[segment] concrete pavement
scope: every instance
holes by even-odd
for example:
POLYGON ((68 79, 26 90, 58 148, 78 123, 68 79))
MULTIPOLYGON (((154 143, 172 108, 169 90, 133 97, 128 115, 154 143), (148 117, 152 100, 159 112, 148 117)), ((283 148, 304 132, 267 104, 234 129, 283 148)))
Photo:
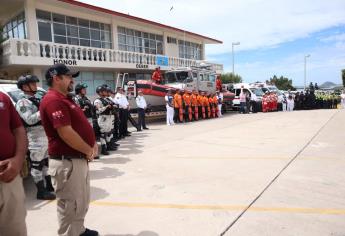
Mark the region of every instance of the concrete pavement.
MULTIPOLYGON (((86 226, 99 231, 101 235, 114 236, 187 236, 244 235, 345 235, 345 153, 345 110, 316 110, 285 113, 231 114, 218 119, 173 126, 167 126, 163 123, 151 124, 148 131, 134 132, 132 136, 121 141, 120 150, 108 157, 103 158, 90 164, 92 201, 86 220, 86 226)), ((56 235, 56 203, 34 200, 33 187, 30 181, 25 180, 28 212, 27 221, 29 235, 56 235)))

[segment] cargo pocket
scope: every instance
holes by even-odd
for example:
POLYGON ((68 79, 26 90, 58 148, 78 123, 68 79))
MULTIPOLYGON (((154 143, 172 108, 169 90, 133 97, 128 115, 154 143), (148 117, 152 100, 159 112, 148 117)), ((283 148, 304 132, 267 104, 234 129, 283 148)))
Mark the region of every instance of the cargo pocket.
POLYGON ((57 170, 58 169, 49 167, 47 173, 47 174, 51 176, 51 180, 54 190, 57 191, 57 170))

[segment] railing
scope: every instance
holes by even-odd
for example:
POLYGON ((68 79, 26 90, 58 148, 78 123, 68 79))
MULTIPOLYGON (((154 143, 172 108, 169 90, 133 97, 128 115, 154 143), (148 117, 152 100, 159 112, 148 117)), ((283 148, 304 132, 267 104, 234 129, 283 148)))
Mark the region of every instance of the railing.
MULTIPOLYGON (((3 43, 3 57, 10 56, 49 58, 60 60, 75 60, 79 61, 102 62, 133 64, 143 64, 157 66, 157 55, 134 52, 123 51, 110 49, 85 47, 81 46, 54 43, 50 42, 26 40, 20 39, 9 39, 3 43)), ((168 67, 185 67, 196 66, 203 61, 180 58, 168 57, 168 67)), ((216 71, 223 71, 223 65, 210 63, 216 71)), ((99 63, 97 66, 101 66, 99 63)))

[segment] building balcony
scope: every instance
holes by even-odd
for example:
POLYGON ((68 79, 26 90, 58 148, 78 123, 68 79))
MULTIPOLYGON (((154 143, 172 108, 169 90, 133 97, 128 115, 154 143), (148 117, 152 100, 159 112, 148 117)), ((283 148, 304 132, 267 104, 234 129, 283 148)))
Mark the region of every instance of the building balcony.
POLYGON ((223 65, 219 64, 211 63, 204 61, 157 55, 108 49, 87 47, 41 41, 37 41, 18 39, 9 39, 2 43, 3 50, 2 67, 14 65, 37 66, 49 66, 58 63, 63 63, 70 66, 75 66, 81 68, 86 68, 90 69, 95 68, 107 68, 112 69, 116 68, 123 69, 146 69, 153 70, 159 65, 163 71, 178 67, 188 67, 197 66, 201 63, 209 64, 218 73, 223 73, 223 65))

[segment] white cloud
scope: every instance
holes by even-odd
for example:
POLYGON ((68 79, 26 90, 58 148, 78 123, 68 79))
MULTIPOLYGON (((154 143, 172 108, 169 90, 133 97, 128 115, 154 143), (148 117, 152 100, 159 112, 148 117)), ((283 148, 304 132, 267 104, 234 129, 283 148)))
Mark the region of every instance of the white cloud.
POLYGON ((96 1, 88 0, 83 0, 83 2, 94 4, 117 11, 140 17, 183 29, 218 39, 223 41, 225 45, 214 45, 208 47, 207 54, 217 54, 223 52, 229 52, 231 49, 231 42, 237 41, 241 42, 240 50, 255 49, 270 46, 308 36, 310 34, 321 30, 330 27, 345 23, 345 13, 344 15, 345 4, 344 0, 270 0, 220 0, 216 1, 204 0, 193 0, 189 1, 179 0, 169 0, 165 1, 151 0, 133 0, 129 1, 113 0, 96 1), (172 5, 174 9, 170 11, 172 5))
MULTIPOLYGON (((133 0, 129 1, 121 0, 105 0, 101 1, 89 0, 78 0, 88 3, 143 18, 203 35, 223 41, 223 45, 206 45, 207 60, 214 61, 219 61, 219 54, 226 53, 231 57, 231 42, 241 41, 240 45, 236 47, 236 51, 243 50, 255 50, 279 47, 280 44, 304 38, 329 28, 345 24, 345 0, 221 0, 216 1, 206 0, 192 0, 188 1, 182 0, 133 0), (170 11, 172 5, 174 9, 170 11)), ((344 34, 339 33, 333 36, 326 35, 320 36, 326 46, 322 48, 316 48, 312 51, 296 53, 287 58, 283 58, 279 61, 246 63, 236 65, 238 71, 249 79, 266 78, 276 74, 287 76, 295 79, 296 83, 300 85, 303 80, 303 59, 306 52, 313 55, 308 61, 308 67, 311 75, 321 81, 327 74, 331 74, 333 81, 338 80, 338 70, 344 66, 344 57, 345 51, 344 34)), ((232 71, 231 64, 224 65, 225 71, 232 71)))

